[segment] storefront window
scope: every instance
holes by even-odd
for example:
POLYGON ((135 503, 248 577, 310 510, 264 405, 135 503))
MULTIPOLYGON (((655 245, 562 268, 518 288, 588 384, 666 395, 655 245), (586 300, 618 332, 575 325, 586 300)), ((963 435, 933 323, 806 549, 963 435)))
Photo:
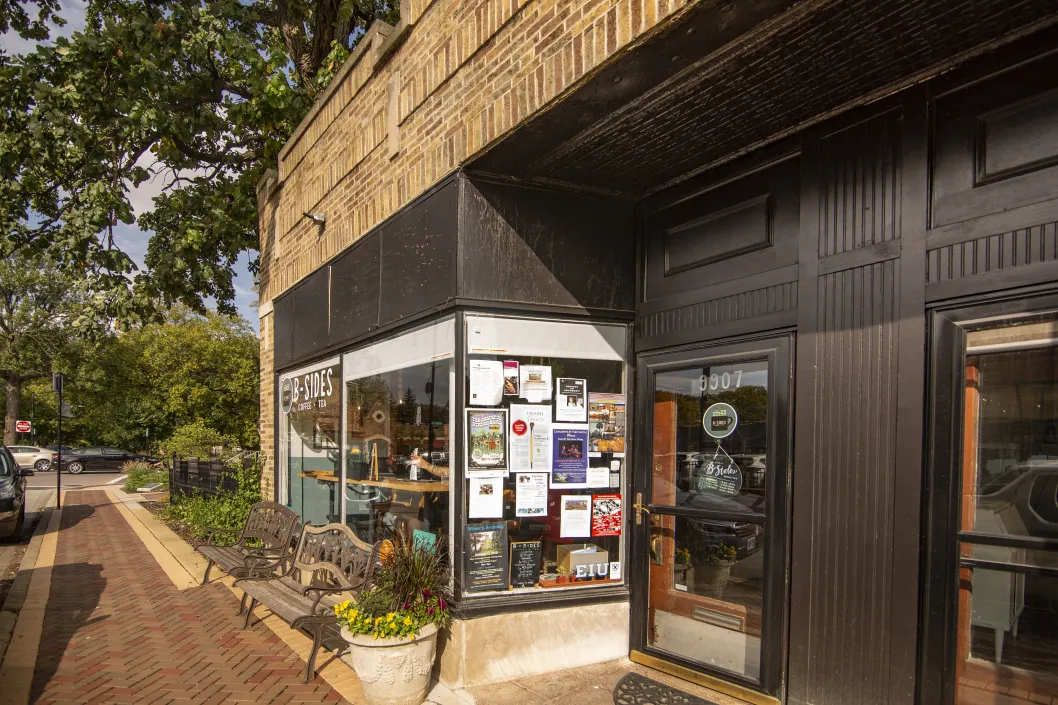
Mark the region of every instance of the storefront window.
POLYGON ((450 491, 451 437, 454 410, 451 394, 454 383, 454 321, 449 319, 345 355, 345 452, 344 520, 364 540, 372 543, 385 539, 403 539, 434 544, 450 535, 449 495, 450 491))
POLYGON ((627 446, 626 373, 626 327, 617 325, 596 325, 473 315, 467 318, 466 418, 462 475, 465 485, 463 587, 465 597, 502 591, 525 592, 582 588, 623 582, 624 480, 627 446))
POLYGON ((299 514, 303 522, 319 526, 333 521, 338 515, 338 497, 335 489, 340 468, 340 457, 338 431, 340 420, 339 386, 340 374, 337 357, 324 363, 281 375, 278 388, 279 416, 278 432, 279 450, 280 501, 299 514))

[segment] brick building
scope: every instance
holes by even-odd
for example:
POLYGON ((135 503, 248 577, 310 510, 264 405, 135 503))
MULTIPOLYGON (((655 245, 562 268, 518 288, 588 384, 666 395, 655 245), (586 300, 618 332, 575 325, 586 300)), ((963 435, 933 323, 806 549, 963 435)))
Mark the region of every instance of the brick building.
POLYGON ((261 229, 261 439, 275 466, 262 488, 312 522, 345 521, 370 541, 394 534, 447 538, 457 576, 459 615, 441 659, 441 680, 454 685, 487 683, 626 655, 758 703, 1017 703, 1058 696, 1054 637, 1058 628, 1058 401, 1054 325, 1058 308, 1058 10, 1046 0, 709 1, 640 0, 420 0, 404 3, 397 27, 374 24, 257 189, 261 229))

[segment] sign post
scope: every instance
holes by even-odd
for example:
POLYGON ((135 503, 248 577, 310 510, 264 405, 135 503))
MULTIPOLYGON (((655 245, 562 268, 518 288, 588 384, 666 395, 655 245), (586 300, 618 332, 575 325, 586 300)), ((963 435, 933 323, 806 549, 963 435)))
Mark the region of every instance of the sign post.
POLYGON ((59 411, 57 423, 57 455, 56 478, 56 508, 61 510, 61 483, 62 461, 62 438, 61 433, 63 413, 63 394, 64 378, 62 373, 53 373, 52 385, 54 390, 58 395, 58 405, 59 411))

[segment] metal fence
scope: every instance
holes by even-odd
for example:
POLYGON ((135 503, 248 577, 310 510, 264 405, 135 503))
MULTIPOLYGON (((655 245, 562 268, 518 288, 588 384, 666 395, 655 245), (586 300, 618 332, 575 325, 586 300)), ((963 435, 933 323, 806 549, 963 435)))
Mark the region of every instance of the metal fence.
POLYGON ((237 468, 232 464, 219 459, 179 458, 174 457, 169 472, 169 484, 171 497, 182 495, 201 494, 215 496, 237 492, 238 487, 237 480, 237 468))

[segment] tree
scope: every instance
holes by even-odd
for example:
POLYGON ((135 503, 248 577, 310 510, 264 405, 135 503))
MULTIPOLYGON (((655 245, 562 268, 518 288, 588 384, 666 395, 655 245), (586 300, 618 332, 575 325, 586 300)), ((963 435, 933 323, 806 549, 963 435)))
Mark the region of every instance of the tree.
POLYGON ((74 353, 105 330, 105 322, 91 315, 90 294, 83 287, 57 271, 47 259, 37 256, 17 255, 0 261, 0 374, 3 378, 5 399, 4 442, 9 445, 15 441, 15 422, 19 418, 23 386, 30 381, 51 376, 55 360, 76 357, 74 353))
POLYGON ((246 320, 211 312, 199 315, 179 305, 167 313, 164 321, 114 335, 100 345, 95 354, 78 368, 67 386, 76 414, 69 427, 74 437, 92 444, 106 444, 141 449, 169 438, 179 428, 197 423, 247 448, 258 448, 259 390, 259 340, 246 320))
MULTIPOLYGON (((4 235, 0 255, 23 249, 49 253, 62 268, 84 279, 97 296, 92 301, 110 317, 136 320, 176 301, 202 312, 206 296, 214 298, 220 311, 232 312, 234 263, 239 255, 258 247, 255 184, 372 21, 378 18, 394 23, 400 18, 396 0, 210 0, 89 0, 84 31, 43 44, 27 56, 0 57, 0 155, 0 226, 4 235), (137 226, 154 232, 145 260, 148 272, 136 273, 135 263, 114 242, 114 226, 136 221, 128 193, 158 173, 174 179, 149 212, 140 215, 137 226)), ((43 0, 27 14, 33 0, 0 0, 0 29, 41 40, 59 5, 53 0, 43 0)))

